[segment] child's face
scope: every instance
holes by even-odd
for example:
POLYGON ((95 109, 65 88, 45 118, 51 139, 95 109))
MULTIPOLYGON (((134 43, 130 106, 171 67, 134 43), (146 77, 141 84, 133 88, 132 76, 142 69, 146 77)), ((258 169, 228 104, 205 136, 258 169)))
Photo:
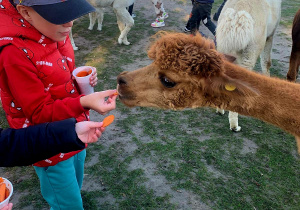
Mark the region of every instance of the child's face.
POLYGON ((33 26, 40 32, 47 37, 55 41, 61 41, 65 40, 67 36, 70 32, 71 28, 73 25, 73 21, 60 25, 56 25, 49 22, 42 17, 32 8, 18 5, 17 8, 20 14, 33 26))

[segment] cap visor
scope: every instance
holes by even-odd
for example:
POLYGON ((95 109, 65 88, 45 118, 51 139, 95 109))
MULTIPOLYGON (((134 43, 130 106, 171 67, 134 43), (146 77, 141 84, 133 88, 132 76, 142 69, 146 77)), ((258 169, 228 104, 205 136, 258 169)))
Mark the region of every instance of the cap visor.
POLYGON ((58 25, 66 23, 76 19, 84 15, 95 11, 95 8, 89 4, 86 0, 68 0, 63 2, 54 4, 42 5, 36 5, 31 7, 38 13, 38 14, 51 23, 58 25))

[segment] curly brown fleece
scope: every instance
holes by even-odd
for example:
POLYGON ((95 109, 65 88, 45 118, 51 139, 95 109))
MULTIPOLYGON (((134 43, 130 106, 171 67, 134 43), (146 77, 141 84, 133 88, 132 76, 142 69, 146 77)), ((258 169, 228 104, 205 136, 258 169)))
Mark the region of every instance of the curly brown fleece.
POLYGON ((194 75, 198 75, 202 77, 208 77, 218 75, 223 65, 223 62, 219 53, 215 49, 214 43, 211 40, 203 38, 199 33, 191 38, 191 35, 180 33, 169 33, 168 36, 162 36, 166 34, 162 32, 158 36, 162 35, 150 48, 148 52, 149 58, 153 59, 155 64, 159 66, 162 69, 172 69, 176 71, 183 71, 189 74, 194 75))

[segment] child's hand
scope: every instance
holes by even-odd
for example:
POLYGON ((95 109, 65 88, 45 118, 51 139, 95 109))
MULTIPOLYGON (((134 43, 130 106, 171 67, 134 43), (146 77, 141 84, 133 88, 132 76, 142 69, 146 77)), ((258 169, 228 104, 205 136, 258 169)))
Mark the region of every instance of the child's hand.
POLYGON ((116 90, 107 90, 105 91, 97 92, 87 95, 84 96, 80 98, 80 102, 83 107, 88 109, 92 109, 100 114, 104 115, 108 113, 110 111, 116 108, 116 101, 117 95, 115 94, 116 92, 116 90))
POLYGON ((12 210, 13 205, 14 204, 10 203, 8 205, 0 209, 1 210, 12 210))
POLYGON ((83 122, 79 122, 75 124, 75 130, 79 139, 84 143, 92 143, 97 141, 100 136, 101 136, 105 129, 106 128, 102 127, 103 123, 102 122, 84 121, 83 122))
POLYGON ((94 72, 92 74, 90 78, 90 84, 92 87, 96 86, 97 82, 98 81, 96 68, 92 67, 94 68, 94 72))

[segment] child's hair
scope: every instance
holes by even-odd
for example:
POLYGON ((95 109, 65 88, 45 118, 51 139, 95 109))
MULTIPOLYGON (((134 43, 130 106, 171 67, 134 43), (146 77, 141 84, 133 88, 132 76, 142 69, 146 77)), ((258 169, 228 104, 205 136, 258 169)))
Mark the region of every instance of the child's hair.
POLYGON ((80 17, 91 12, 95 12, 95 8, 91 5, 85 0, 12 0, 14 4, 32 7, 37 13, 49 22, 58 25, 62 24, 67 23, 80 17))

